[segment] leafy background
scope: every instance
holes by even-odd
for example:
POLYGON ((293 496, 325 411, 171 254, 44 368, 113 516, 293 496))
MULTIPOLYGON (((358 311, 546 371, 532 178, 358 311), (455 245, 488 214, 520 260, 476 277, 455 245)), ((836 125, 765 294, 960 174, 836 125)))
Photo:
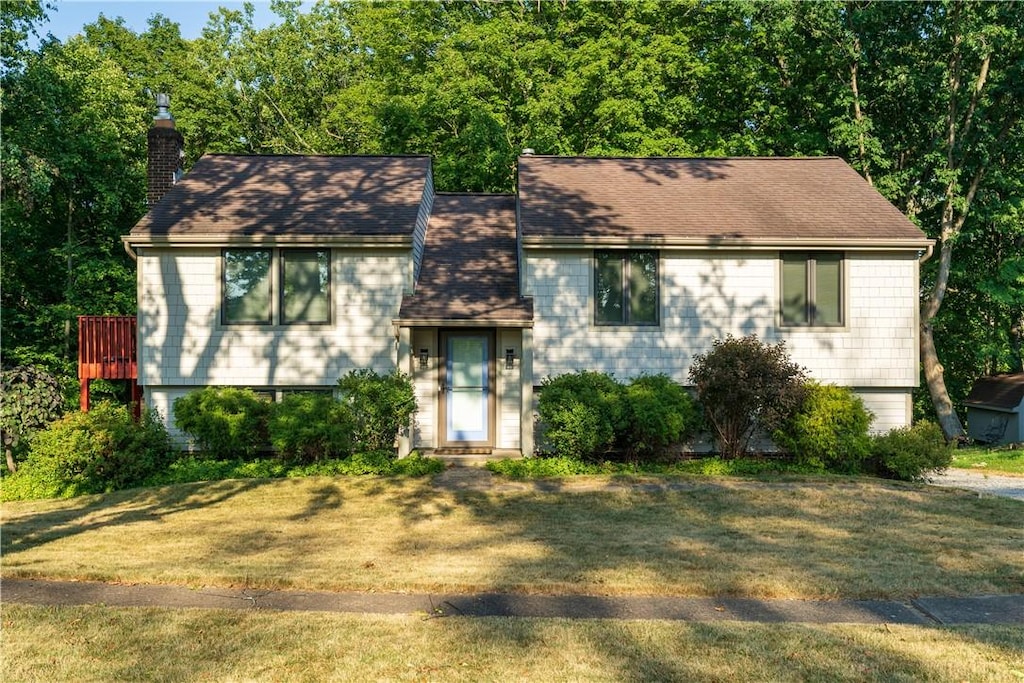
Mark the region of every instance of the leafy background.
MULTIPOLYGON (((922 267, 922 331, 934 341, 935 355, 923 354, 930 385, 943 378, 954 406, 960 404, 975 377, 1002 371, 1020 371, 1024 315, 1024 7, 1018 2, 988 3, 605 2, 419 3, 272 3, 276 23, 256 29, 251 8, 219 10, 196 40, 183 39, 178 25, 156 14, 140 34, 101 16, 78 36, 28 49, 26 36, 49 9, 35 0, 0 4, 2 40, 2 347, 5 364, 35 361, 74 382, 75 315, 134 313, 134 269, 119 240, 145 212, 145 136, 154 110, 153 92, 170 92, 174 117, 186 140, 188 166, 205 152, 371 154, 427 153, 433 155, 437 189, 444 191, 513 191, 516 155, 526 146, 548 155, 836 155, 844 158, 929 235, 940 240, 937 255, 922 267)), ((920 391, 915 405, 918 416, 938 416, 949 435, 955 415, 942 395, 920 391)))

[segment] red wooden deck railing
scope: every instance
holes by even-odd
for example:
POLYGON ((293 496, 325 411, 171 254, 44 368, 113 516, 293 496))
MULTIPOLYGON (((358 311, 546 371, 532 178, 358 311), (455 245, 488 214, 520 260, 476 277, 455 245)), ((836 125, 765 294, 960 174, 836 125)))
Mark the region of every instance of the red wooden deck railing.
POLYGON ((89 411, 89 383, 91 379, 130 380, 132 406, 138 416, 141 406, 141 390, 137 383, 137 349, 136 316, 78 316, 79 328, 78 345, 79 365, 78 374, 81 382, 80 405, 82 411, 89 411))

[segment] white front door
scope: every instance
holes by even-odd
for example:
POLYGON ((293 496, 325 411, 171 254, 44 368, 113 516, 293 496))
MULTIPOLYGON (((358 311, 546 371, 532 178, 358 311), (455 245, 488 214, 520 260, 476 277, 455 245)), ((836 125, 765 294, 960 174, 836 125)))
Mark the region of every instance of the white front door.
POLYGON ((463 333, 449 332, 444 335, 446 356, 443 387, 443 400, 445 436, 444 440, 447 444, 486 445, 492 443, 491 432, 491 336, 483 332, 463 333))

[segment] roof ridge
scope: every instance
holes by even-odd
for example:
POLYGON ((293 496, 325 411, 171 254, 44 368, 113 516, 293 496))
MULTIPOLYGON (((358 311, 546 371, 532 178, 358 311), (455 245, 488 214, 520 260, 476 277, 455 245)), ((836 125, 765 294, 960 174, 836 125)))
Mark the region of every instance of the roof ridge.
POLYGON ((257 158, 263 159, 270 158, 287 158, 292 159, 315 158, 342 159, 346 158, 361 159, 399 159, 403 158, 432 159, 432 154, 388 154, 384 155, 374 154, 272 154, 238 153, 206 152, 199 158, 210 157, 257 158))
POLYGON ((518 156, 519 160, 534 158, 570 160, 614 160, 637 161, 753 161, 775 161, 842 160, 840 156, 832 155, 808 156, 692 156, 688 157, 670 156, 603 156, 526 154, 518 156))
POLYGON ((435 192, 435 196, 451 196, 482 197, 509 197, 514 198, 517 193, 505 192, 467 192, 445 191, 439 191, 435 192))

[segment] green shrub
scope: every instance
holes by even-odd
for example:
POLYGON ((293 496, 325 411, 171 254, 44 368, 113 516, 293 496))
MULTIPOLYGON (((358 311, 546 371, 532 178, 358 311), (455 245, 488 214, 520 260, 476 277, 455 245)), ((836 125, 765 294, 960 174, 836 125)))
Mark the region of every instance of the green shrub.
POLYGON ((627 412, 624 387, 607 374, 588 371, 581 371, 543 379, 538 402, 538 412, 543 449, 559 456, 581 459, 597 458, 613 450, 627 423, 627 412))
POLYGON ((354 424, 353 436, 354 446, 358 451, 387 451, 393 454, 397 437, 408 428, 412 416, 416 409, 414 388, 410 377, 396 370, 384 376, 369 369, 352 370, 337 382, 342 394, 342 401, 347 405, 354 424))
POLYGON ((117 490, 139 485, 155 473, 166 468, 175 458, 169 437, 161 419, 152 411, 145 410, 137 423, 127 406, 100 403, 87 413, 75 412, 67 415, 40 432, 33 438, 26 460, 15 475, 4 480, 4 499, 64 497, 117 490))
POLYGON ((706 419, 713 431, 721 456, 727 460, 746 454, 750 441, 756 434, 771 435, 787 421, 801 405, 805 391, 803 369, 791 362, 782 342, 776 345, 763 344, 755 335, 738 338, 729 336, 724 340, 716 340, 708 353, 695 355, 689 374, 706 419))
POLYGON ((59 382, 55 377, 40 368, 26 365, 2 371, 2 397, 0 401, 0 425, 7 464, 11 472, 16 470, 15 457, 24 452, 31 436, 60 417, 64 411, 64 403, 59 382))
POLYGON ((909 481, 922 480, 928 473, 948 468, 952 460, 953 447, 945 442, 944 436, 939 426, 928 421, 922 421, 908 428, 897 428, 874 438, 872 444, 872 460, 877 473, 883 477, 909 481))
POLYGON ((273 448, 286 458, 305 463, 321 460, 345 457, 350 453, 354 425, 348 407, 329 394, 303 392, 286 395, 281 402, 273 406, 269 423, 270 440, 273 448))
POLYGON ((585 474, 597 474, 600 470, 600 466, 595 464, 587 463, 575 457, 558 456, 554 457, 536 457, 491 461, 485 466, 492 472, 513 478, 522 479, 553 477, 560 477, 585 474))
POLYGON ((190 436, 202 455, 214 459, 228 459, 252 456, 268 444, 267 427, 271 403, 248 389, 229 387, 205 387, 175 400, 173 407, 174 421, 178 429, 190 436))
POLYGON ((861 471, 865 459, 870 455, 871 441, 868 431, 872 415, 865 407, 862 401, 851 388, 807 382, 804 400, 800 408, 772 437, 777 445, 793 454, 797 462, 818 469, 850 474, 861 471))
POLYGON ((662 456, 669 450, 692 437, 700 422, 699 411, 689 393, 665 374, 639 376, 633 379, 625 389, 625 397, 628 414, 628 422, 624 436, 627 449, 634 457, 647 458, 662 456))
POLYGON ((379 451, 365 454, 356 454, 348 458, 323 460, 312 463, 288 463, 276 458, 255 459, 246 461, 236 460, 221 461, 201 460, 189 457, 177 461, 164 471, 147 478, 146 485, 155 486, 230 479, 255 479, 290 478, 310 476, 372 475, 391 476, 423 476, 444 471, 445 464, 438 459, 421 457, 417 453, 401 459, 395 459, 390 451, 379 451))

